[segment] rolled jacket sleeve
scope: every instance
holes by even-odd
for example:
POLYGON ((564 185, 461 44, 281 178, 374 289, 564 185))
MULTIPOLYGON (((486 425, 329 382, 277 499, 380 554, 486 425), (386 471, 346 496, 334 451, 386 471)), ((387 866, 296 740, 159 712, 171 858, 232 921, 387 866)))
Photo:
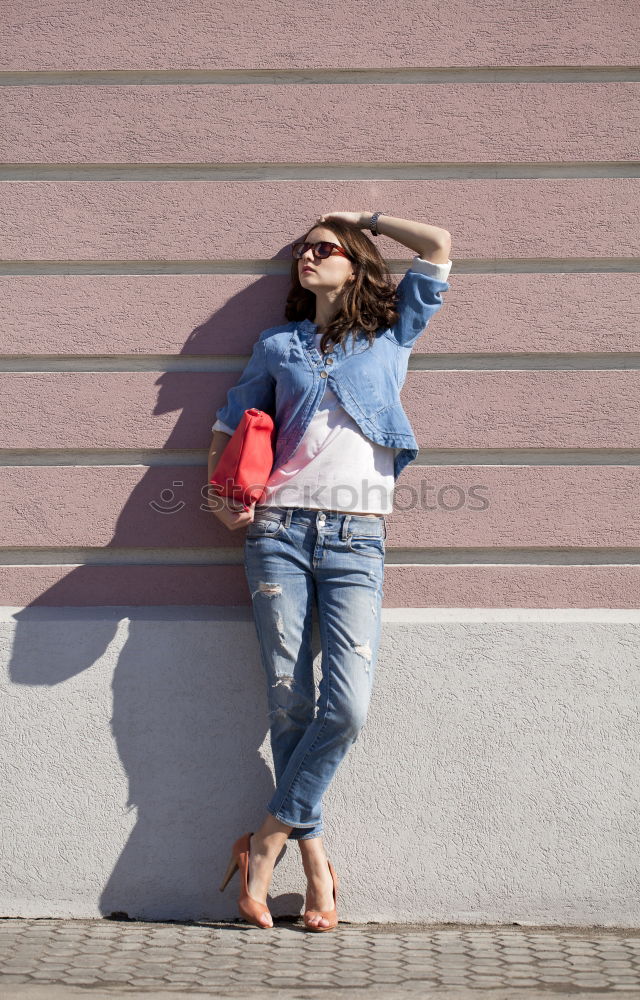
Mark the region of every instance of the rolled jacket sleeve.
POLYGON ((212 431, 221 431, 233 436, 234 430, 220 420, 218 418, 212 427, 212 431))
POLYGON ((390 335, 400 346, 411 348, 428 324, 431 318, 443 305, 442 294, 449 289, 448 278, 453 261, 448 260, 446 264, 437 264, 415 255, 411 265, 397 286, 399 319, 394 326, 390 328, 390 335))
POLYGON ((213 426, 212 430, 222 430, 232 435, 239 424, 245 410, 251 408, 261 409, 273 416, 275 409, 275 381, 268 369, 264 336, 267 331, 263 331, 253 348, 251 357, 235 386, 228 390, 226 403, 216 411, 216 421, 213 426))

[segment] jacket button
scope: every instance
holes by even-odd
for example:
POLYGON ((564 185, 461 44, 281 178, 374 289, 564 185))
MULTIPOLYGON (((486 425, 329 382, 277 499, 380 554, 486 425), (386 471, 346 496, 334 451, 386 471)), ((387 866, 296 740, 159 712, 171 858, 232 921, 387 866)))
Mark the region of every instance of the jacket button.
POLYGON ((333 359, 331 358, 327 358, 325 362, 328 366, 329 365, 333 363, 333 359))
POLYGON ((321 371, 320 373, 320 377, 325 378, 329 377, 328 376, 328 373, 325 371, 321 371))

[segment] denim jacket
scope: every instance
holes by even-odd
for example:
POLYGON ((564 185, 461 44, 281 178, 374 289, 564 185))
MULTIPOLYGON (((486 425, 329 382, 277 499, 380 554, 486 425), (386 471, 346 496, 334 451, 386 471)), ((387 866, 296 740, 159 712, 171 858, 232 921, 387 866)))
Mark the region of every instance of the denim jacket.
POLYGON ((442 294, 450 288, 447 279, 452 264, 439 265, 415 255, 411 266, 397 286, 399 319, 392 327, 379 329, 371 346, 361 330, 354 340, 350 334, 344 346, 336 344, 330 354, 324 356, 315 348, 316 325, 309 320, 296 320, 263 330, 254 345, 251 357, 237 384, 228 391, 226 404, 216 411, 217 420, 212 429, 233 433, 246 409, 253 407, 266 411, 274 418, 277 432, 274 469, 286 463, 296 450, 316 411, 327 383, 365 436, 378 444, 399 449, 394 461, 394 480, 418 454, 418 445, 400 399, 400 390, 405 381, 411 349, 431 318, 443 306, 442 294))

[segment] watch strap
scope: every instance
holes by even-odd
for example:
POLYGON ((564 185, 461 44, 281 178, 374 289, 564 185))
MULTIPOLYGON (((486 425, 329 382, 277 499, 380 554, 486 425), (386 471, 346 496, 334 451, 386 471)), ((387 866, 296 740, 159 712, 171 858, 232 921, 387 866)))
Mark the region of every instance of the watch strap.
POLYGON ((378 211, 374 213, 371 218, 370 224, 370 228, 372 235, 376 236, 376 237, 380 235, 377 228, 377 224, 378 218, 382 215, 387 213, 378 211))

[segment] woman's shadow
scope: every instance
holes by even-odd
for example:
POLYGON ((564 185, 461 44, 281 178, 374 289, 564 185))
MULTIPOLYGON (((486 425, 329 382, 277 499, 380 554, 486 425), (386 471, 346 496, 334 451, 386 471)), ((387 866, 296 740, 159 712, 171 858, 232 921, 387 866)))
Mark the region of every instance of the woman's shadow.
MULTIPOLYGON (((240 373, 163 372, 154 414, 179 411, 165 449, 205 449, 204 465, 158 465, 125 471, 138 478, 117 518, 113 539, 102 550, 121 549, 108 564, 93 563, 72 568, 14 616, 16 622, 8 679, 15 685, 52 687, 71 682, 57 702, 61 717, 53 746, 50 734, 33 733, 37 756, 56 754, 64 759, 64 739, 69 727, 87 753, 84 761, 70 755, 55 795, 65 795, 71 814, 80 802, 88 819, 70 818, 66 828, 49 829, 49 839, 64 841, 64 856, 77 859, 60 871, 60 896, 85 912, 94 905, 95 880, 105 884, 97 901, 101 914, 143 919, 228 919, 236 916, 237 872, 223 896, 218 890, 234 838, 262 822, 273 787, 272 771, 264 755, 269 743, 266 690, 242 559, 245 529, 231 533, 206 506, 206 454, 216 413, 240 373), (129 836, 111 872, 91 861, 101 840, 100 857, 110 855, 129 836), (169 558, 145 562, 144 548, 162 549, 169 558), (93 683, 71 681, 95 664, 97 672, 93 683), (220 562, 202 556, 201 547, 221 547, 220 562), (225 566, 224 549, 241 558, 225 566), (136 548, 133 564, 119 561, 136 548), (112 751, 114 740, 124 776, 112 751), (191 549, 172 557, 171 549, 191 549)), ((249 354, 258 330, 281 322, 286 281, 264 277, 236 296, 190 335, 180 355, 249 354), (246 318, 246 334, 239 341, 238 316, 246 318)), ((299 892, 268 899, 275 917, 297 917, 304 902, 299 892)), ((43 788, 39 819, 53 789, 43 788)), ((320 651, 314 612, 314 659, 320 651)), ((33 809, 33 784, 24 810, 33 809)))

